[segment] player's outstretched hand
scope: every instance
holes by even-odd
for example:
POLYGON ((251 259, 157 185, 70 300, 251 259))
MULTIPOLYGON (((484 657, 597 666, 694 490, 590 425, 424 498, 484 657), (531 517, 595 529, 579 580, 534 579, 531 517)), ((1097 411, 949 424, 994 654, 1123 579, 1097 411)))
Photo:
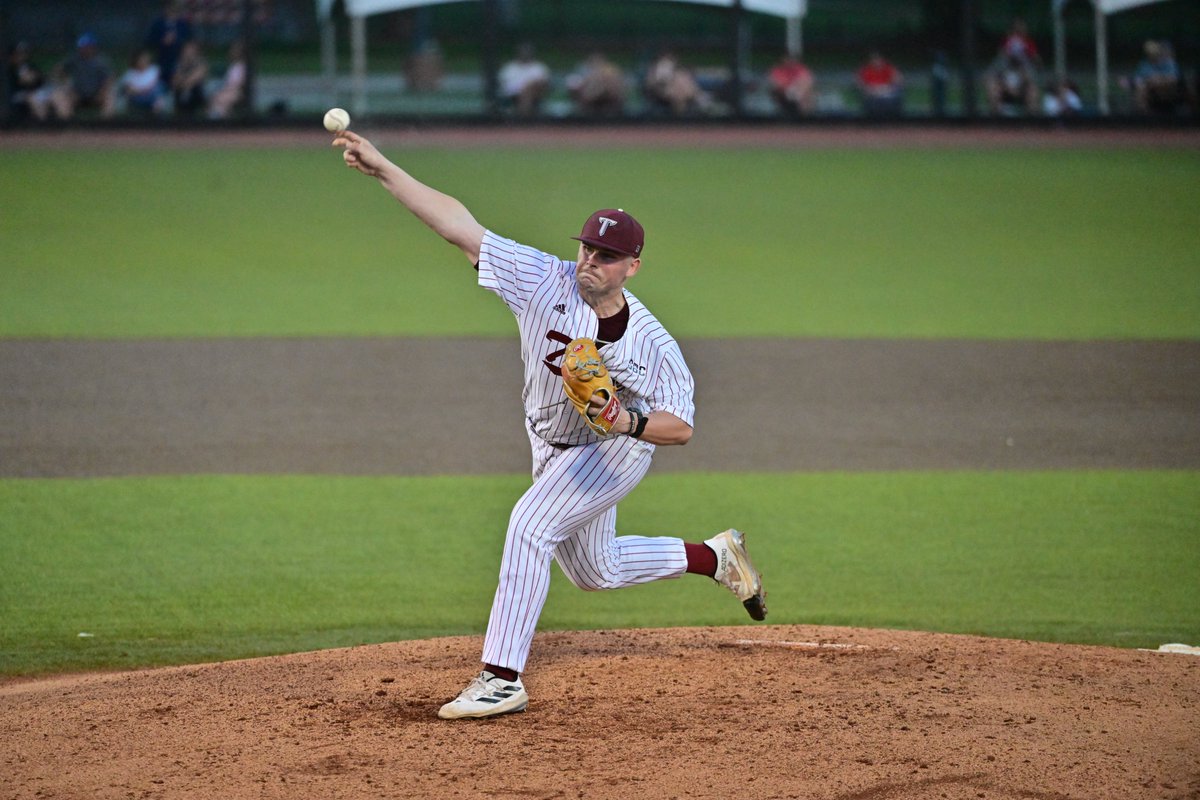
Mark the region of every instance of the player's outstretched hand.
POLYGON ((348 130, 338 132, 332 143, 336 147, 344 147, 343 158, 347 166, 356 169, 367 176, 378 177, 387 163, 387 159, 366 139, 348 130))

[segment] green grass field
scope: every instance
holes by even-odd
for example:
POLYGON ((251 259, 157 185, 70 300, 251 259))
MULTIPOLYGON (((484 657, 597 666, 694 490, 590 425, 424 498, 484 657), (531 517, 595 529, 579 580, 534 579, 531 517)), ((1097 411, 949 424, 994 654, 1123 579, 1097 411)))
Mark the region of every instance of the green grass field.
MULTIPOLYGON (((706 336, 1196 339, 1200 334, 1200 233, 1192 218, 1200 200, 1200 153, 1150 150, 681 151, 389 151, 415 174, 464 199, 484 225, 567 256, 582 219, 598 205, 618 205, 638 214, 648 229, 645 268, 631 286, 680 338, 706 336)), ((523 475, 485 478, 195 477, 86 480, 0 480, 0 675, 177 663, 483 630, 509 507, 529 479, 523 475)), ((320 143, 310 150, 2 151, 0 161, 0 338, 258 336, 264 335, 513 336, 512 318, 496 299, 474 287, 470 266, 320 143)), ((1200 473, 1111 471, 1042 473, 688 474, 652 476, 621 506, 622 532, 702 537, 731 524, 749 531, 770 583, 772 621, 899 627, 1129 646, 1200 640, 1200 473)), ((582 594, 557 576, 542 628, 744 624, 739 605, 704 580, 689 579, 607 594, 582 594)))
MULTIPOLYGON (((490 603, 508 509, 527 484, 525 477, 374 478, 197 476, 172 478, 0 482, 0 609, 0 674, 197 661, 450 634, 481 633, 490 603)), ((676 474, 649 478, 621 507, 623 533, 703 538, 713 526, 736 523, 748 532, 769 580, 771 621, 922 629, 1049 640, 1145 646, 1200 637, 1200 596, 1195 511, 1200 505, 1200 477, 1194 473, 1093 473, 763 474, 676 474)), ((743 624, 746 614, 725 591, 696 576, 617 592, 581 593, 556 572, 542 626, 553 629, 743 624)))
MULTIPOLYGON (((1045 338, 1194 338, 1200 335, 1200 233, 1191 213, 1200 203, 1200 153, 1181 151, 782 151, 468 151, 398 150, 391 153, 418 176, 463 199, 481 221, 506 235, 570 256, 580 223, 594 207, 612 204, 636 212, 648 229, 645 267, 631 286, 678 336, 754 336, 1045 338)), ((0 337, 139 337, 295 335, 513 335, 505 307, 474 287, 470 268, 454 249, 423 229, 370 180, 346 170, 318 134, 311 150, 269 150, 7 152, 0 155, 0 238, 5 246, 0 276, 0 337)))

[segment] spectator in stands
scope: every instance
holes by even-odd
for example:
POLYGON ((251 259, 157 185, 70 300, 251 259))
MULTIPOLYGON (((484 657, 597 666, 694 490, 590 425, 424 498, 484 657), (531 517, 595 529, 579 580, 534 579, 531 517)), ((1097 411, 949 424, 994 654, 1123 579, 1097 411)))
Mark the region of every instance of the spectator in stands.
POLYGON ((990 111, 993 115, 1012 116, 1022 114, 1037 115, 1040 105, 1039 76, 1042 66, 1042 60, 1036 44, 1030 36, 1025 19, 1015 18, 1000 44, 995 57, 985 73, 984 80, 990 111))
POLYGON ((674 53, 670 50, 663 50, 649 68, 643 82, 643 90, 646 98, 653 110, 668 111, 677 116, 696 111, 704 111, 712 108, 712 98, 702 89, 691 70, 683 66, 674 53))
POLYGON ((1055 80, 1048 84, 1043 96, 1042 110, 1044 115, 1048 117, 1061 118, 1079 116, 1083 111, 1083 103, 1078 92, 1077 86, 1069 79, 1064 78, 1055 80))
POLYGON ((868 116, 897 116, 903 113, 903 75, 895 66, 886 60, 879 50, 870 52, 868 60, 857 72, 856 81, 864 112, 868 116))
POLYGON ((128 68, 118 82, 118 90, 121 96, 125 98, 129 111, 147 114, 160 114, 164 109, 166 94, 160 81, 160 69, 149 50, 139 50, 133 57, 128 68))
POLYGON ((1150 40, 1144 44, 1145 57, 1138 66, 1133 78, 1134 103, 1139 112, 1147 114, 1171 114, 1178 111, 1186 96, 1180 70, 1175 61, 1170 47, 1164 42, 1150 40))
POLYGON ((1037 114, 1039 106, 1039 92, 1037 75, 1033 63, 1021 56, 1009 53, 1002 53, 988 70, 985 77, 985 83, 990 112, 994 115, 1012 116, 1023 113, 1037 114))
POLYGON ((52 86, 48 92, 38 92, 30 103, 37 119, 46 119, 51 109, 62 120, 70 120, 80 108, 97 109, 103 118, 110 118, 115 112, 115 84, 114 71, 110 60, 100 51, 97 38, 92 33, 83 33, 76 42, 76 51, 52 70, 52 86))
POLYGON ((550 72, 548 67, 536 58, 532 44, 526 42, 519 46, 515 58, 504 65, 498 75, 501 99, 506 106, 512 107, 519 116, 533 116, 539 112, 543 101, 550 88, 550 72))
POLYGON ((932 116, 940 118, 945 117, 947 112, 947 100, 948 88, 951 78, 951 72, 947 55, 944 51, 939 50, 934 52, 930 73, 930 103, 932 116))
POLYGON ((236 41, 230 46, 226 71, 220 85, 209 102, 209 118, 214 119, 224 119, 229 117, 237 106, 244 99, 247 77, 247 68, 244 47, 240 41, 236 41))
POLYGON ((10 50, 7 63, 7 77, 9 92, 9 113, 14 120, 21 120, 32 116, 34 100, 45 84, 45 77, 41 70, 30 60, 30 46, 25 42, 17 42, 10 50))
POLYGON ((153 20, 146 36, 145 46, 152 51, 159 70, 163 89, 169 92, 173 84, 173 78, 184 48, 193 38, 193 29, 190 21, 184 14, 179 0, 167 0, 163 4, 161 14, 153 20))
POLYGON ((778 108, 784 113, 796 115, 812 114, 816 107, 815 79, 811 70, 792 53, 787 53, 768 73, 769 91, 778 108))
POLYGON ((577 71, 568 76, 566 83, 568 91, 579 113, 586 115, 615 116, 623 113, 626 96, 626 88, 624 76, 620 68, 601 53, 597 52, 589 56, 577 71))
POLYGON ((181 52, 172 81, 172 89, 175 113, 180 116, 191 117, 204 110, 207 102, 206 87, 209 71, 209 67, 198 42, 192 40, 187 42, 181 52))

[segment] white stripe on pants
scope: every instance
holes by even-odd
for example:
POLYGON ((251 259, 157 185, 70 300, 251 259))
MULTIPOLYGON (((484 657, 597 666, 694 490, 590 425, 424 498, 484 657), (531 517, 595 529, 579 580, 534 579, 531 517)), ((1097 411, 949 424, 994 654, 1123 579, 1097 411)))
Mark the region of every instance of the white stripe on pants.
POLYGON ((497 588, 484 641, 482 662, 523 671, 550 582, 550 560, 553 556, 573 584, 587 590, 611 589, 680 576, 686 572, 686 557, 682 539, 670 537, 615 536, 616 506, 638 483, 649 469, 653 447, 622 435, 596 443, 557 451, 532 434, 535 482, 518 502, 511 513, 497 588))

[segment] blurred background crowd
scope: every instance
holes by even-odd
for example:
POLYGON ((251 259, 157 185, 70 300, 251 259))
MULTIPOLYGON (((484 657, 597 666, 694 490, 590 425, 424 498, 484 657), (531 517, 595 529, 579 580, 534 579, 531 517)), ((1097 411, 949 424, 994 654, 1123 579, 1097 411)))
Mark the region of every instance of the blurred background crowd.
POLYGON ((0 1, 0 42, 8 59, 2 91, 4 123, 34 125, 79 120, 277 120, 309 116, 333 105, 380 117, 593 118, 1085 117, 1102 115, 1189 120, 1198 116, 1196 67, 1200 54, 1200 4, 1194 0, 1135 0, 1119 14, 1102 15, 1092 0, 794 0, 803 14, 791 19, 757 11, 753 2, 695 2, 640 0, 478 0, 434 3, 362 16, 350 0, 131 0, 119 3, 70 0, 0 1))

